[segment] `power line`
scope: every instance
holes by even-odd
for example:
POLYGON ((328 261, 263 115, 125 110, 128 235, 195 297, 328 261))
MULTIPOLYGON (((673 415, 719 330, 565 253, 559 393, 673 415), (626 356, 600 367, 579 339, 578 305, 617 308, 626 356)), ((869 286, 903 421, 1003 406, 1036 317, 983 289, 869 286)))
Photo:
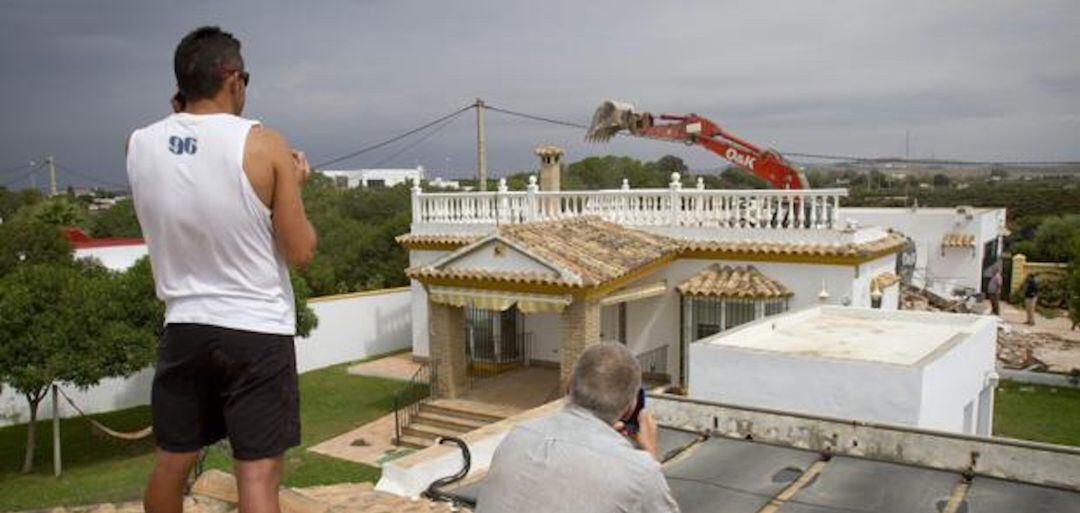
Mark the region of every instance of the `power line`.
POLYGON ((584 130, 588 130, 589 127, 586 125, 547 117, 529 114, 487 105, 485 109, 509 115, 563 126, 576 128, 584 130))
POLYGON ((55 162, 56 167, 62 170, 66 173, 100 184, 118 188, 121 189, 129 189, 129 184, 122 184, 94 176, 88 173, 80 172, 70 168, 57 162, 55 162))
MULTIPOLYGON (((910 159, 891 157, 869 157, 845 155, 836 155, 809 153, 780 151, 784 156, 830 160, 858 162, 902 163, 936 165, 987 166, 999 165, 1004 166, 1080 166, 1080 161, 976 161, 945 159, 910 159)), ((583 124, 487 105, 486 109, 509 115, 546 123, 587 130, 588 126, 583 124)), ((634 135, 624 132, 619 132, 620 135, 634 135)))
POLYGON ((329 165, 344 161, 385 146, 414 134, 460 114, 471 109, 475 108, 475 104, 470 104, 455 111, 424 124, 416 128, 412 129, 380 142, 360 149, 342 156, 316 164, 312 168, 319 169, 329 165))
POLYGON ((442 122, 426 134, 414 141, 406 145, 388 157, 374 164, 372 167, 378 168, 392 161, 409 150, 423 143, 455 121, 465 111, 461 111, 454 116, 442 122))
POLYGON ((0 183, 0 187, 6 188, 10 185, 21 181, 31 176, 39 169, 44 166, 44 162, 40 163, 29 171, 15 178, 1 184, 0 183))
POLYGON ((12 172, 21 170, 34 165, 34 161, 28 161, 24 163, 17 166, 13 166, 8 168, 0 169, 0 174, 4 174, 12 172))
POLYGON ((789 152, 781 152, 786 156, 856 162, 881 163, 906 163, 936 165, 972 165, 989 166, 993 165, 1014 166, 1029 166, 1080 165, 1080 161, 981 161, 946 159, 913 159, 894 157, 866 157, 846 155, 835 155, 789 152))

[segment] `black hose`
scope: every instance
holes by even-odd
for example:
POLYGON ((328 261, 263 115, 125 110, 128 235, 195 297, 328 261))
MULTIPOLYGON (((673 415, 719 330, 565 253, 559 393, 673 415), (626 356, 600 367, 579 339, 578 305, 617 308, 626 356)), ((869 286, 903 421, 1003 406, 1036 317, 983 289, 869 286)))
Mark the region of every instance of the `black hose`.
POLYGON ((465 442, 459 438, 455 437, 441 437, 436 441, 439 445, 450 443, 457 445, 462 452, 463 464, 462 468, 455 474, 438 479, 431 483, 427 489, 422 493, 423 497, 434 501, 449 502, 455 505, 462 506, 475 507, 474 501, 451 493, 442 491, 441 488, 457 482, 465 478, 469 472, 471 467, 471 454, 465 442))

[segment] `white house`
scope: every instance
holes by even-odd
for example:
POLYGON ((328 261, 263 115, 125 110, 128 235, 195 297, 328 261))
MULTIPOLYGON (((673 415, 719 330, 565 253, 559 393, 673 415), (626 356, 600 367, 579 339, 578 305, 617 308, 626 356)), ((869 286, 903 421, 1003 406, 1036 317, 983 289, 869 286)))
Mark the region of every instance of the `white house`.
POLYGON ((913 240, 915 251, 911 284, 927 288, 942 296, 949 297, 958 292, 984 292, 989 274, 988 269, 1000 260, 1003 236, 1007 234, 1005 209, 964 207, 948 208, 843 208, 843 220, 853 220, 863 225, 886 226, 903 234, 913 240))
MULTIPOLYGON (((563 381, 581 350, 590 343, 609 339, 627 344, 650 374, 684 383, 689 343, 764 317, 823 303, 895 310, 898 303, 897 255, 907 243, 903 236, 877 226, 852 227, 844 223, 839 203, 846 190, 708 190, 701 184, 684 190, 676 173, 669 188, 590 191, 541 190, 533 177, 526 191, 509 191, 503 183, 496 191, 463 193, 429 192, 413 187, 411 232, 397 239, 410 253, 414 356, 434 362, 441 395, 452 397, 465 391, 467 369, 472 366, 552 365, 560 368, 563 381)), ((550 184, 559 166, 557 155, 544 153, 540 182, 550 184)))
POLYGON ((987 436, 992 432, 995 381, 996 321, 995 317, 927 312, 892 311, 824 306, 781 315, 695 342, 690 347, 689 396, 722 403, 987 436))
POLYGON ((321 170, 320 173, 333 179, 336 185, 341 188, 372 187, 392 187, 400 184, 425 179, 425 171, 422 165, 415 168, 387 169, 332 170, 321 170))

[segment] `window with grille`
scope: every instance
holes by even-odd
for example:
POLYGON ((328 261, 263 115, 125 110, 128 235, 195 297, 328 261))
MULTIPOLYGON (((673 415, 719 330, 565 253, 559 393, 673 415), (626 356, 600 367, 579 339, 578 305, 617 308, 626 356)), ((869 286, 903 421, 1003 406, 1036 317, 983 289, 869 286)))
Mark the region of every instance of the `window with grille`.
POLYGON ((728 330, 755 320, 785 312, 789 309, 789 298, 767 299, 742 299, 699 296, 684 296, 684 312, 683 319, 685 336, 689 336, 691 342, 728 330))

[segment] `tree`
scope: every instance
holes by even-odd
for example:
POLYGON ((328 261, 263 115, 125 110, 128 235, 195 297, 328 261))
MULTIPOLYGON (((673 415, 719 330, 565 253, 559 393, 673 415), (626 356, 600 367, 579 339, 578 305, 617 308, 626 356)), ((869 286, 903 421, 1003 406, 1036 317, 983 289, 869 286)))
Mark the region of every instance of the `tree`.
POLYGON ((1080 215, 1071 215, 1046 217, 1036 229, 1032 241, 1034 245, 1033 254, 1027 256, 1033 260, 1040 261, 1063 262, 1069 261, 1073 247, 1080 238, 1080 215))
POLYGON ((655 164, 660 173, 670 176, 671 173, 676 172, 684 175, 689 168, 681 158, 670 155, 665 155, 656 161, 655 164))
POLYGON ((153 361, 156 345, 156 333, 143 321, 132 321, 129 317, 134 307, 127 304, 115 274, 92 263, 23 263, 0 280, 0 379, 26 397, 30 411, 23 471, 28 473, 33 467, 37 411, 50 386, 55 383, 67 383, 82 388, 93 386, 106 377, 128 376, 144 368, 153 361))
POLYGON ((27 215, 41 222, 60 227, 76 227, 85 228, 89 226, 89 213, 85 206, 74 199, 64 196, 55 196, 29 206, 21 210, 18 215, 27 215))
POLYGON ((932 180, 933 186, 937 188, 942 187, 947 187, 951 184, 949 177, 942 173, 938 173, 933 176, 932 180))
POLYGON ((18 211, 25 206, 35 204, 43 200, 43 196, 38 190, 30 188, 16 191, 10 191, 5 188, 0 188, 0 220, 7 221, 13 219, 18 211))
POLYGON ((314 312, 307 306, 307 300, 310 295, 310 289, 302 276, 291 270, 290 275, 291 282, 294 291, 296 315, 296 332, 298 336, 307 337, 318 325, 318 319, 314 312))
POLYGON ((63 236, 57 226, 45 223, 31 216, 19 216, 11 221, 0 224, 0 276, 7 274, 18 265, 55 262, 71 262, 73 250, 71 245, 63 236))
POLYGON ((98 238, 111 237, 137 238, 142 236, 141 229, 136 216, 133 202, 131 198, 125 198, 119 200, 110 208, 97 212, 93 217, 91 223, 91 235, 98 238))

